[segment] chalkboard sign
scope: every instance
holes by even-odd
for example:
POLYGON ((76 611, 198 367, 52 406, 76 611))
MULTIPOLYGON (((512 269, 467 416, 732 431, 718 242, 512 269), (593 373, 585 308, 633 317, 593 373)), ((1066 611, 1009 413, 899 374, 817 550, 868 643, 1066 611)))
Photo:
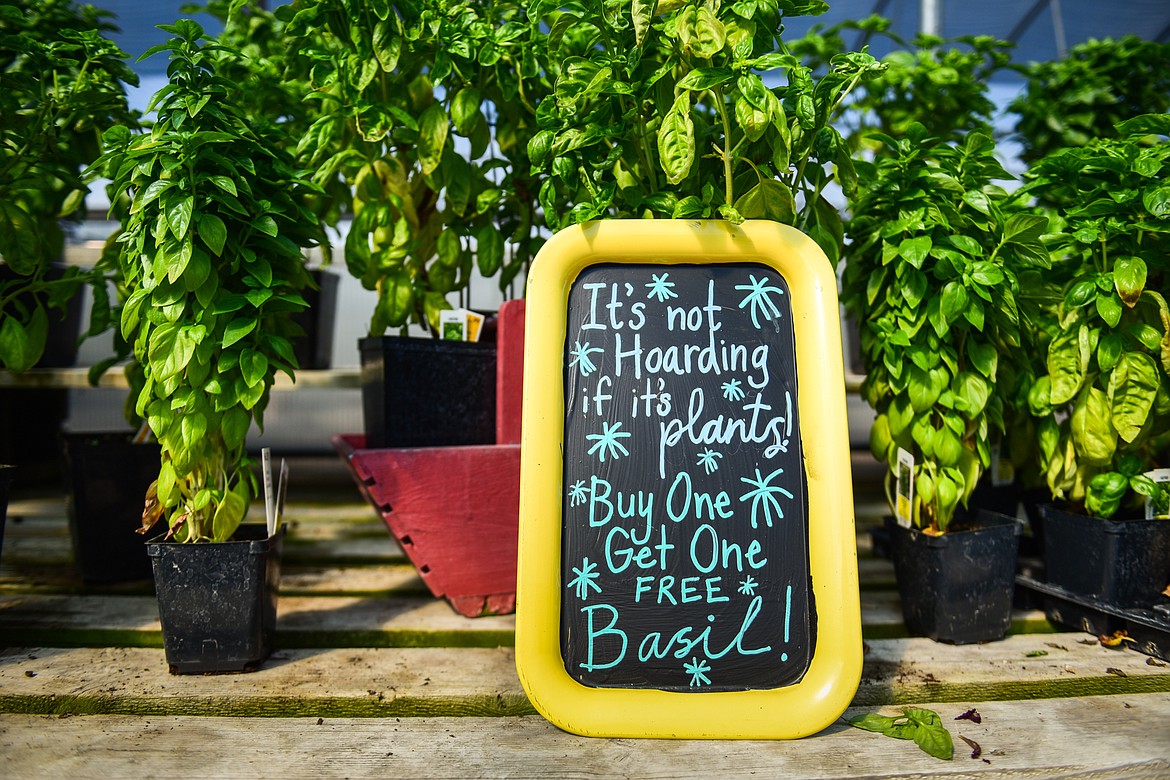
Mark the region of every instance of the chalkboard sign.
POLYGON ((699 692, 773 688, 797 681, 806 669, 812 633, 808 606, 807 511, 796 402, 796 369, 789 289, 780 274, 761 264, 709 265, 603 264, 589 267, 575 280, 569 293, 564 370, 565 403, 561 634, 566 671, 582 684, 699 692))
POLYGON ((796 231, 773 223, 610 221, 562 231, 547 244, 530 271, 526 344, 516 659, 522 682, 537 709, 563 728, 583 734, 626 736, 798 736, 818 730, 840 715, 854 693, 860 673, 860 625, 840 338, 833 269, 814 243, 796 231))

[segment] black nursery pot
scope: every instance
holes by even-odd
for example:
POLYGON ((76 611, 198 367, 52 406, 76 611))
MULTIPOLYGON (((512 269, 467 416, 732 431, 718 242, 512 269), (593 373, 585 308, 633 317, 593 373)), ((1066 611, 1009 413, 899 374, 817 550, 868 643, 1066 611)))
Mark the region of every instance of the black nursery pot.
POLYGON ((1043 516, 1046 574, 1049 584, 1063 588, 1073 594, 1099 599, 1122 608, 1152 606, 1170 581, 1170 520, 1106 519, 1064 511, 1052 505, 1045 505, 1040 509, 1043 516))
POLYGON ((322 269, 315 269, 309 272, 317 284, 316 288, 305 288, 301 294, 309 306, 292 314, 292 319, 305 331, 304 335, 293 340, 294 355, 300 369, 328 369, 332 362, 332 349, 336 317, 339 282, 339 275, 322 269))
POLYGON ((1002 639, 1010 626, 1018 543, 1019 524, 1011 517, 980 510, 972 521, 941 536, 932 536, 915 529, 907 529, 888 519, 891 558, 894 562, 904 620, 909 633, 947 643, 968 644, 1002 639))
POLYGON ((496 345, 492 342, 463 342, 403 337, 367 337, 360 340, 363 411, 367 448, 445 446, 494 444, 496 432, 496 345))
POLYGON ((83 582, 90 584, 106 584, 150 578, 152 561, 147 555, 145 537, 136 531, 140 528, 145 495, 158 473, 160 461, 160 446, 156 443, 133 444, 130 433, 71 433, 63 435, 63 448, 67 486, 67 507, 75 562, 83 582))
POLYGON ((172 674, 199 674, 249 671, 260 665, 271 653, 275 629, 283 529, 270 539, 264 525, 241 525, 230 542, 189 544, 163 541, 160 535, 146 544, 152 560, 166 658, 172 674))

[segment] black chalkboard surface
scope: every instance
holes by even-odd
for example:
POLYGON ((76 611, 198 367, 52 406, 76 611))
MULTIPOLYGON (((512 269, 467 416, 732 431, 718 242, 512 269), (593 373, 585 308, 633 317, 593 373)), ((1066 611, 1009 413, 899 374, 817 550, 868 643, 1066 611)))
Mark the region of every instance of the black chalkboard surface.
POLYGON ((572 679, 593 688, 648 688, 687 693, 773 689, 798 683, 808 668, 815 643, 815 616, 810 587, 808 503, 797 406, 796 357, 788 283, 773 267, 747 262, 723 264, 604 263, 586 267, 574 281, 568 296, 564 366, 564 495, 562 507, 560 645, 566 671, 572 679))

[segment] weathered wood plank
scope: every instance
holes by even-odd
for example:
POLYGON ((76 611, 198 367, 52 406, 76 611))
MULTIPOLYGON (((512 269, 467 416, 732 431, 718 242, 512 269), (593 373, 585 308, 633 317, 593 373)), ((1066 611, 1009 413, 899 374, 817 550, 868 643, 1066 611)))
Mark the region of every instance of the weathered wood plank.
POLYGON ((797 741, 728 741, 589 739, 562 732, 538 716, 504 718, 332 719, 313 716, 296 718, 88 717, 66 719, 25 715, 0 715, 0 753, 5 756, 5 775, 13 780, 55 780, 62 777, 173 776, 251 780, 258 777, 305 778, 457 778, 476 777, 639 778, 780 777, 829 778, 1092 778, 1100 780, 1163 778, 1170 774, 1170 740, 1156 730, 1170 714, 1170 694, 976 704, 984 719, 980 725, 950 721, 959 706, 937 706, 953 736, 964 735, 980 743, 984 755, 972 760, 960 740, 953 761, 934 760, 908 741, 896 740, 836 724, 815 736, 797 741))
MULTIPOLYGON (((403 595, 422 596, 429 592, 412 565, 407 563, 346 566, 318 566, 286 563, 282 565, 280 593, 286 597, 303 596, 390 597, 403 595)), ((81 581, 78 574, 67 567, 14 567, 0 572, 0 594, 21 595, 127 595, 152 596, 154 591, 153 581, 149 579, 106 585, 87 585, 81 581)))
MULTIPOLYGON (((278 633, 286 646, 315 647, 401 646, 436 645, 447 640, 456 645, 511 644, 514 619, 505 615, 470 619, 458 615, 445 602, 411 595, 407 585, 410 574, 400 570, 404 587, 390 598, 381 598, 379 592, 358 592, 362 595, 283 596, 278 603, 278 633)), ((160 646, 157 604, 149 594, 131 595, 121 592, 77 595, 33 592, 0 593, 0 633, 12 637, 10 644, 42 644, 68 646, 90 646, 111 643, 133 646, 160 646)), ((906 636, 895 591, 874 591, 861 594, 863 634, 868 640, 906 636)), ((1016 611, 1013 620, 1014 633, 1050 633, 1056 630, 1039 611, 1016 611)))
MULTIPOLYGON (((424 597, 371 598, 367 597, 289 597, 278 600, 277 644, 287 647, 495 646, 513 643, 514 619, 510 617, 488 617, 472 620, 457 615, 443 602, 424 597)), ((157 647, 161 642, 156 599, 149 596, 103 595, 99 596, 1 595, 0 600, 0 632, 8 645, 89 646, 119 645, 157 647)))
MULTIPOLYGON (((318 649, 281 649, 257 672, 244 675, 170 677, 161 650, 142 648, 57 648, 13 649, 0 654, 0 711, 94 714, 283 715, 315 714, 333 717, 466 715, 503 715, 530 711, 516 674, 511 648, 366 647, 318 649)), ((978 649, 941 646, 925 639, 871 641, 855 703, 856 707, 944 701, 1034 699, 1089 695, 1170 692, 1170 667, 1152 665, 1139 653, 1073 644, 1057 651, 1044 638, 1021 636, 978 649), (1050 652, 1051 656, 1028 657, 1035 652, 1050 652)))
POLYGON ((170 676, 162 651, 137 648, 61 649, 39 648, 7 651, 0 657, 0 710, 60 714, 216 715, 298 717, 308 715, 339 717, 500 716, 534 713, 520 686, 511 648, 379 648, 308 650, 278 650, 257 672, 240 675, 170 676))
MULTIPOLYGON (((514 619, 505 615, 470 619, 458 615, 443 601, 409 595, 406 589, 390 598, 380 598, 378 594, 282 597, 278 604, 278 631, 286 645, 300 647, 359 646, 368 641, 372 646, 433 645, 449 640, 456 645, 492 643, 511 644, 514 619)), ((115 593, 74 595, 28 592, 0 594, 0 632, 12 638, 9 644, 40 644, 74 646, 114 643, 135 646, 159 646, 157 603, 152 596, 115 593)), ((862 594, 863 635, 869 640, 906 636, 895 591, 875 591, 862 594)), ((1015 633, 1047 633, 1055 631, 1040 612, 1016 611, 1014 621, 1015 633)), ((410 576, 401 570, 404 584, 410 576)))

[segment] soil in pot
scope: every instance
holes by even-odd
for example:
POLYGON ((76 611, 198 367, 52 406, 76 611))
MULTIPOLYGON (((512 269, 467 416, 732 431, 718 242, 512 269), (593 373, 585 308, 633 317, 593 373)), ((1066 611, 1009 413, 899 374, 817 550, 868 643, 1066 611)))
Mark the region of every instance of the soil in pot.
POLYGON ((496 344, 492 342, 463 342, 401 337, 368 337, 360 340, 363 409, 367 448, 390 448, 494 444, 496 432, 496 344))
POLYGON ((1158 601, 1159 595, 1170 582, 1170 520, 1106 519, 1066 511, 1052 505, 1045 505, 1042 509, 1044 531, 1045 571, 1048 582, 1075 594, 1100 600, 1123 608, 1148 607, 1158 601))
POLYGON ((242 525, 230 542, 190 544, 164 541, 161 535, 150 540, 147 545, 153 566, 166 658, 172 674, 194 674, 240 672, 255 669, 271 654, 275 629, 283 529, 270 538, 264 525, 242 525))
POLYGON ((962 644, 1001 640, 1010 626, 1018 544, 1019 524, 1013 518, 982 510, 969 520, 955 519, 949 532, 941 536, 932 536, 915 529, 907 529, 888 519, 891 558, 894 562, 904 620, 909 633, 947 643, 962 644))
POLYGON ((75 563, 83 581, 88 584, 106 584, 150 578, 151 562, 146 552, 145 537, 136 531, 140 528, 145 494, 159 471, 160 449, 157 443, 134 444, 129 433, 70 433, 62 436, 67 484, 67 506, 75 563))

